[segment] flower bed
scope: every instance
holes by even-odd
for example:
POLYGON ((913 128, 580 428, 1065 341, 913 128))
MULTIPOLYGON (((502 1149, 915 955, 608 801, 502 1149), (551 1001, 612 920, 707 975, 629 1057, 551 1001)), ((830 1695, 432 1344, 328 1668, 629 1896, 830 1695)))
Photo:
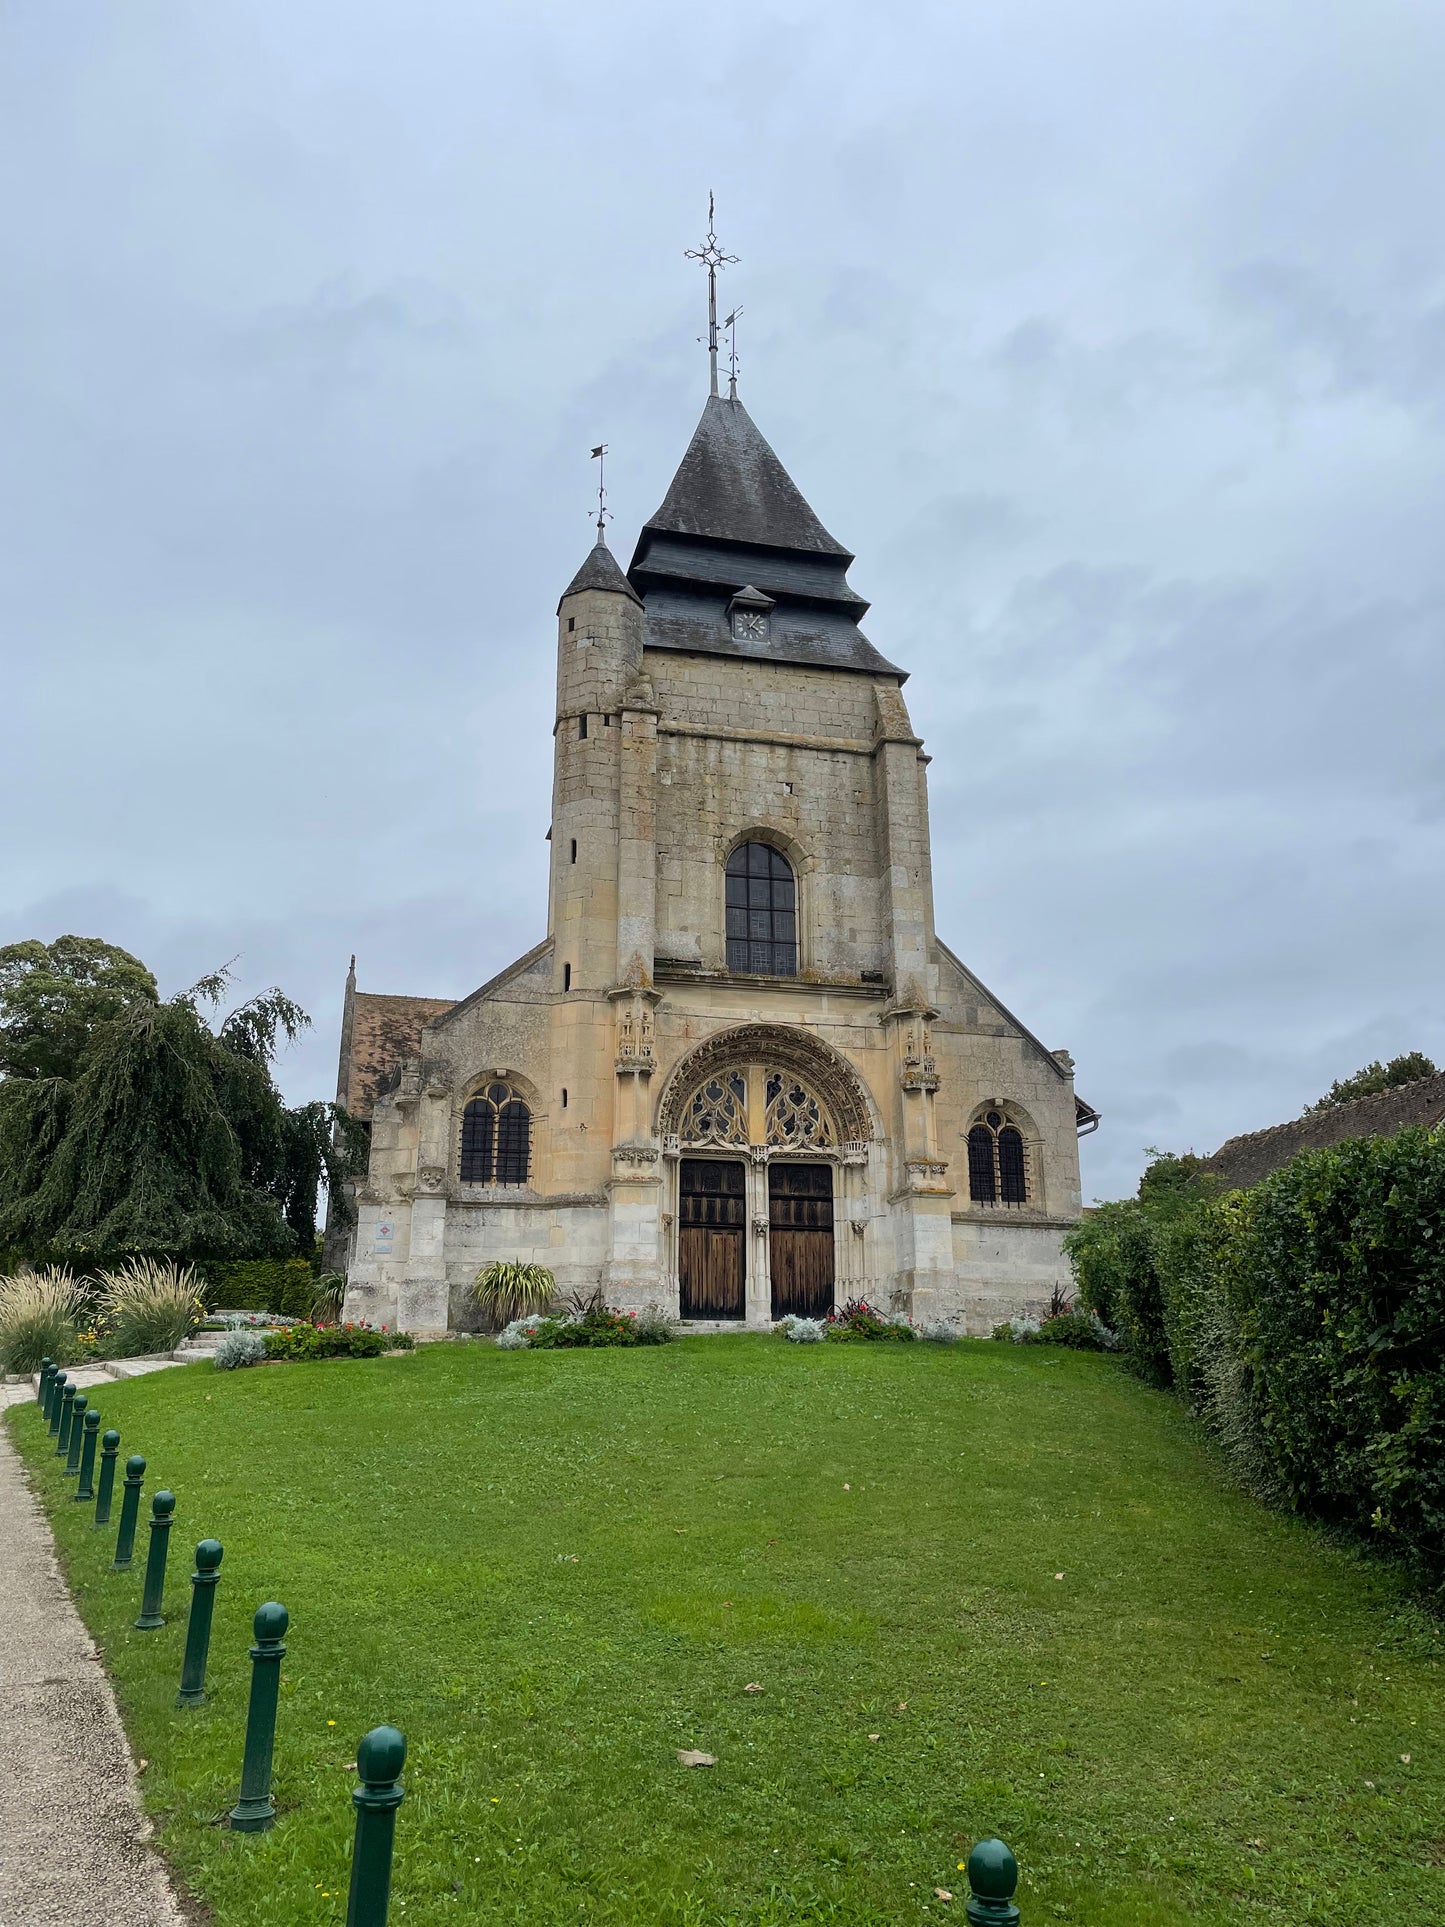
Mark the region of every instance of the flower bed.
POLYGON ((388 1350, 413 1350, 415 1341, 409 1333, 389 1330, 386 1326, 374 1327, 364 1322, 324 1325, 300 1322, 269 1329, 264 1338, 266 1357, 271 1360, 309 1361, 342 1357, 375 1358, 388 1350))

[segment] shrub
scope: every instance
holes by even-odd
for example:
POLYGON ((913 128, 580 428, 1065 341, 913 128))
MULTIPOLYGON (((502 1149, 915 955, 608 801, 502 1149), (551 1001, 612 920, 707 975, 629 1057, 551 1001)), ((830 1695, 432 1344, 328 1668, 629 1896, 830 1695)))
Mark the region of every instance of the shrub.
POLYGON ((1093 1313, 1073 1309, 1048 1318, 1037 1327, 1036 1342, 1056 1344, 1078 1349, 1115 1350, 1119 1340, 1093 1313))
POLYGON ((677 1321, 661 1307, 651 1304, 635 1315, 634 1324, 637 1343, 641 1345, 657 1345, 672 1342, 677 1335, 677 1321))
POLYGON ((1037 1342, 1041 1328, 1040 1321, 1026 1316, 1002 1322, 993 1328, 992 1337, 996 1340, 1023 1343, 1037 1342))
POLYGON ((1117 1331, 1132 1369, 1150 1382, 1166 1386, 1171 1383, 1170 1353, 1165 1327, 1163 1295, 1154 1264, 1149 1212, 1138 1199, 1101 1205, 1065 1236, 1064 1247, 1073 1264, 1081 1303, 1111 1329, 1117 1331))
POLYGON ((917 1329, 917 1336, 921 1341, 938 1344, 947 1344, 956 1343, 961 1335, 954 1323, 946 1319, 936 1318, 924 1321, 917 1329))
POLYGON ((825 1338, 835 1342, 875 1341, 883 1339, 914 1340, 917 1334, 907 1320, 889 1318, 872 1307, 863 1299, 847 1300, 841 1310, 835 1307, 829 1314, 825 1324, 825 1338))
POLYGON ((493 1261, 480 1270, 471 1288, 471 1295, 481 1313, 498 1326, 504 1326, 529 1312, 546 1312, 552 1303, 556 1292, 555 1278, 547 1268, 538 1264, 508 1261, 493 1261))
POLYGON ((825 1320, 812 1319, 789 1313, 774 1327, 775 1331, 791 1342, 800 1344, 822 1342, 828 1334, 825 1320))
POLYGON ((136 1257, 114 1271, 103 1271, 99 1276, 101 1314, 109 1332, 108 1349, 111 1356, 124 1357, 176 1350, 203 1316, 200 1279, 193 1267, 136 1257))
POLYGON ((530 1344, 532 1336, 543 1320, 540 1314, 532 1313, 509 1322, 498 1335, 495 1342, 500 1349, 524 1349, 530 1344))
POLYGON ((343 1309, 347 1280, 343 1273, 333 1271, 321 1274, 311 1287, 307 1316, 314 1321, 339 1321, 343 1309))
POLYGON ((257 1364, 267 1356, 266 1337, 259 1331, 233 1330, 217 1345, 213 1359, 213 1367, 218 1370, 233 1370, 257 1364))
POLYGON ((635 1345, 639 1342, 635 1319, 632 1314, 599 1306, 588 1308, 585 1312, 541 1319, 531 1335, 530 1344, 533 1349, 562 1349, 635 1345))
POLYGON ((274 1328, 264 1336, 267 1357, 305 1361, 343 1357, 372 1358, 392 1349, 411 1350, 416 1342, 409 1333, 372 1326, 364 1322, 322 1325, 305 1322, 274 1328))
POLYGON ((59 1365, 68 1365, 82 1355, 78 1329, 88 1301, 84 1289, 64 1267, 50 1267, 38 1272, 22 1271, 0 1280, 0 1371, 16 1373, 37 1371, 47 1355, 59 1365))

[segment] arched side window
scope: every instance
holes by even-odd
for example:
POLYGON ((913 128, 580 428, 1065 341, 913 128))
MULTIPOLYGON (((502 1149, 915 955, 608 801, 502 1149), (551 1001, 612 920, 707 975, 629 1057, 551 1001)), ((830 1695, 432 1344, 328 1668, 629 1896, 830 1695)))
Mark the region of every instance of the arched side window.
POLYGON ((782 853, 767 844, 748 842, 733 850, 726 867, 726 957, 728 970, 776 976, 795 976, 798 965, 796 884, 791 867, 782 853))
POLYGON ((497 1080, 466 1104, 462 1120, 459 1175, 462 1182, 495 1185, 525 1185, 529 1176, 531 1118, 528 1106, 510 1085, 497 1080))
POLYGON ((988 1204, 1023 1205, 1029 1203, 1029 1163, 1025 1138, 1020 1128, 997 1109, 988 1109, 968 1129, 967 1140, 970 1200, 975 1203, 988 1204))

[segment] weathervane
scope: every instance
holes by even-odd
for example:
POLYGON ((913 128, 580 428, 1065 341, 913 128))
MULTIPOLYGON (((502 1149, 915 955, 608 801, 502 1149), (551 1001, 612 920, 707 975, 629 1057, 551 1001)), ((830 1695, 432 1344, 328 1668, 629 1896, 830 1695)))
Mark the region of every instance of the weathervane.
POLYGON ((591 448, 591 457, 599 462, 597 497, 596 523, 599 543, 605 542, 605 522, 611 518, 611 511, 605 506, 605 459, 608 445, 604 443, 591 448))
POLYGON ((726 253, 719 245, 714 230, 714 195, 709 191, 709 227, 704 244, 698 250, 685 250, 685 258, 698 259, 708 270, 708 344, 710 360, 710 394, 715 397, 719 394, 718 375, 719 326, 717 315, 716 282, 718 269, 736 263, 739 258, 726 253))
POLYGON ((738 360, 736 342, 736 323, 743 310, 740 304, 724 320, 720 326, 728 332, 730 376, 730 399, 737 400, 737 386, 738 360))

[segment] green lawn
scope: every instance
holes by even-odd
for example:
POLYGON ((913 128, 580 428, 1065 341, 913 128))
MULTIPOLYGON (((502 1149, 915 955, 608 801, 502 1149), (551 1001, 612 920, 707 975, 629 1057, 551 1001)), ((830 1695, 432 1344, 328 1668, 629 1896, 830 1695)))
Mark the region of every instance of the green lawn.
POLYGON ((966 1845, 996 1831, 1019 1853, 1024 1926, 1146 1927, 1183 1921, 1436 1925, 1445 1917, 1445 1675, 1433 1640, 1391 1575, 1268 1513, 1223 1483, 1177 1407, 1100 1357, 1004 1346, 799 1346, 739 1335, 639 1351, 530 1353, 451 1345, 373 1362, 170 1371, 96 1393, 104 1418, 179 1497, 164 1631, 133 1632, 141 1575, 106 1575, 111 1547, 42 1453, 35 1407, 9 1415, 48 1500, 83 1613, 106 1650, 165 1850, 225 1927, 275 1927, 343 1920, 356 1739, 384 1719, 409 1737, 392 1922, 673 1923, 680 1927, 961 1920, 966 1845), (278 1826, 266 1836, 234 1836, 212 1824, 236 1797, 251 1611, 269 1597, 292 1611, 277 1747, 278 1826), (192 1545, 209 1534, 225 1542, 207 1709, 174 1712, 192 1545), (715 1769, 683 1769, 679 1747, 715 1753, 715 1769))

